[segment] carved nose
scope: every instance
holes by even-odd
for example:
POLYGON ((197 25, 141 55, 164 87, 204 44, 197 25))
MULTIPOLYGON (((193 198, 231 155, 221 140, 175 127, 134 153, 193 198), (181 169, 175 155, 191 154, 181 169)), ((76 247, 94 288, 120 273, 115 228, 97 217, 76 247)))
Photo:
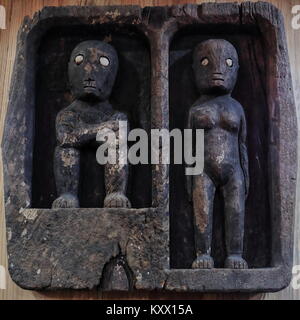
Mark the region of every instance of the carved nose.
POLYGON ((87 63, 84 68, 85 71, 90 73, 93 69, 91 65, 88 63, 87 63))

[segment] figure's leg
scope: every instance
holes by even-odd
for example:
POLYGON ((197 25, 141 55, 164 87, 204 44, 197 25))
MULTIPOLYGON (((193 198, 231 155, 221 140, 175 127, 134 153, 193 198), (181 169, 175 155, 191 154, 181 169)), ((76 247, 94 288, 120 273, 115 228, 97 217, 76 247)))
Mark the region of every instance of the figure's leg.
POLYGON ((243 250, 244 226, 245 202, 245 184, 244 177, 241 170, 236 170, 234 174, 226 185, 222 189, 224 199, 225 219, 225 237, 226 241, 227 257, 225 263, 225 268, 242 269, 248 268, 247 262, 242 258, 243 250))
POLYGON ((213 205, 215 193, 216 188, 212 180, 204 172, 200 175, 194 177, 193 182, 193 199, 194 221, 195 242, 196 252, 197 257, 196 258, 192 265, 192 268, 214 268, 214 262, 211 256, 212 225, 213 215, 213 205))
POLYGON ((126 192, 128 179, 128 165, 122 166, 118 164, 105 164, 105 180, 106 196, 104 202, 104 207, 117 208, 131 208, 131 204, 129 200, 126 196, 126 192))
POLYGON ((57 190, 59 197, 52 203, 52 208, 79 208, 78 191, 79 183, 80 161, 80 151, 74 148, 64 148, 59 146, 55 148, 54 163, 54 170, 57 190))

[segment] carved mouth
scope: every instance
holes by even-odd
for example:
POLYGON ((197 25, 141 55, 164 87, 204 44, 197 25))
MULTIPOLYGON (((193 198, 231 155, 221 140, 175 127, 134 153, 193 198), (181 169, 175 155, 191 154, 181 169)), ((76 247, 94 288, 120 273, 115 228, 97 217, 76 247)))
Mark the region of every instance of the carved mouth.
POLYGON ((85 85, 84 88, 88 88, 95 89, 97 88, 94 86, 85 85))
POLYGON ((224 81, 222 82, 226 81, 222 78, 212 78, 213 81, 224 81))
POLYGON ((84 88, 96 89, 97 88, 96 85, 96 81, 92 80, 86 80, 84 81, 85 85, 84 83, 84 88))

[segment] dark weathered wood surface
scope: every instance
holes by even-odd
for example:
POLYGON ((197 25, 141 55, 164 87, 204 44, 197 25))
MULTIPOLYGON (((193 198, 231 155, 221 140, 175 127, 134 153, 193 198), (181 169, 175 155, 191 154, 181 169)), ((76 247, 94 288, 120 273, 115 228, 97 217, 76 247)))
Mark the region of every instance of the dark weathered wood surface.
MULTIPOLYGON (((38 10, 45 6, 74 5, 124 5, 137 4, 141 6, 154 5, 168 5, 185 3, 220 2, 233 2, 228 0, 214 1, 167 1, 163 0, 153 1, 144 1, 134 0, 134 1, 122 0, 109 1, 100 0, 0 0, 0 5, 6 6, 7 20, 7 30, 0 30, 0 48, 1 52, 0 69, 0 83, 2 84, 0 88, 1 114, 1 122, 0 127, 2 131, 8 99, 8 94, 16 47, 16 35, 24 16, 28 15, 31 16, 38 10)), ((83 291, 78 292, 70 291, 44 293, 22 290, 13 283, 7 274, 7 290, 0 290, 0 300, 5 299, 121 299, 173 299, 253 299, 300 299, 300 290, 294 290, 290 287, 278 293, 262 295, 232 294, 174 294, 166 293, 162 294, 146 292, 132 293, 102 293, 95 291, 83 291)), ((269 0, 283 12, 285 19, 294 88, 297 108, 299 108, 300 98, 300 56, 297 52, 298 48, 297 44, 300 43, 300 31, 293 30, 291 27, 291 9, 293 5, 299 4, 298 0, 269 0)), ((2 196, 2 181, 1 183, 1 192, 0 237, 0 265, 7 266, 5 224, 2 196)), ((297 205, 295 227, 295 259, 294 264, 300 264, 299 231, 299 205, 297 205)), ((1 170, 1 180, 3 179, 1 170)))

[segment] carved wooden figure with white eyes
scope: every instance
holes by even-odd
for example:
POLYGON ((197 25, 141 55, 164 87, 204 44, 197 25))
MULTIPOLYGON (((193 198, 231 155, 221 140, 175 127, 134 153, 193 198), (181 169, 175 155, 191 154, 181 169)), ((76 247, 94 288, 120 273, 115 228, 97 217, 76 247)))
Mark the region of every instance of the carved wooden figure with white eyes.
MULTIPOLYGON (((96 143, 96 136, 99 130, 106 128, 112 129, 117 133, 119 120, 127 121, 126 115, 120 112, 113 110, 109 100, 118 70, 118 57, 114 48, 110 45, 104 42, 98 41, 86 41, 79 44, 73 51, 69 62, 68 71, 72 93, 75 99, 72 104, 58 113, 56 120, 56 132, 58 144, 55 151, 54 162, 54 167, 57 190, 59 196, 52 204, 52 208, 76 208, 80 206, 78 196, 80 169, 80 153, 83 146, 96 143)), ((128 167, 110 164, 105 164, 105 182, 106 196, 104 202, 104 207, 130 207, 131 205, 128 199, 125 195, 126 191, 128 176, 128 167)))
POLYGON ((211 254, 213 208, 214 198, 217 191, 221 193, 224 202, 225 240, 227 256, 224 264, 226 268, 243 269, 248 268, 247 263, 243 258, 244 217, 245 209, 245 201, 248 194, 249 186, 248 159, 246 143, 246 122, 243 108, 240 103, 231 97, 231 93, 236 83, 239 65, 237 52, 233 45, 227 41, 219 39, 203 41, 195 48, 193 56, 193 68, 196 83, 200 96, 189 110, 187 128, 194 129, 204 129, 204 169, 202 174, 193 176, 187 176, 187 186, 190 199, 193 203, 196 256, 191 268, 214 268, 214 261, 211 254))

